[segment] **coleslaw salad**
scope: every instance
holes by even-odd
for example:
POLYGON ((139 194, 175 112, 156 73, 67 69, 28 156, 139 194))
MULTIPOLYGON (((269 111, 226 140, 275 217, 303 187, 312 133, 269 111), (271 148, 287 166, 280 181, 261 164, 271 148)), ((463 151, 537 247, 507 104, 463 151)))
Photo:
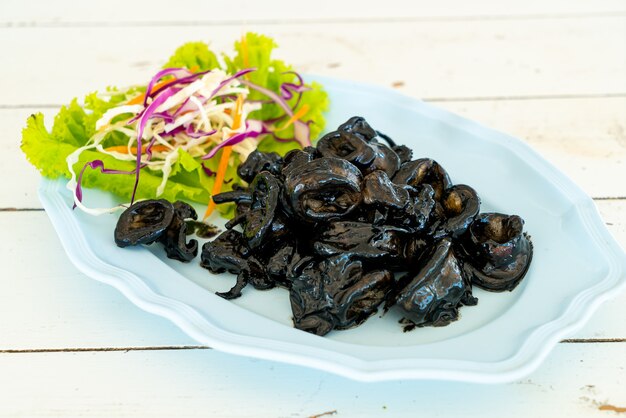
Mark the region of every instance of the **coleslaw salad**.
POLYGON ((209 204, 205 218, 213 211, 211 196, 219 192, 234 176, 236 166, 258 147, 283 153, 290 149, 311 145, 311 137, 323 129, 324 120, 321 112, 328 107, 328 99, 320 85, 306 85, 302 76, 281 61, 269 59, 275 45, 269 37, 248 33, 236 45, 237 55, 232 59, 224 55, 225 64, 220 64, 206 45, 191 43, 179 48, 164 69, 157 72, 145 86, 133 86, 124 90, 112 89, 102 94, 95 93, 87 97, 82 107, 76 101, 58 114, 51 133, 46 130, 41 115, 32 115, 23 133, 22 148, 31 162, 49 177, 64 175, 70 179, 67 186, 73 193, 75 207, 93 215, 112 212, 125 207, 93 208, 84 203, 83 186, 104 188, 126 197, 132 203, 138 199, 157 197, 171 199, 184 198, 209 204), (63 148, 65 168, 61 169, 58 155, 53 164, 44 165, 50 157, 41 158, 42 144, 50 148, 56 142, 56 151, 71 141, 72 149, 63 148), (101 180, 111 174, 123 180, 101 180), (83 130, 72 129, 77 122, 83 130))

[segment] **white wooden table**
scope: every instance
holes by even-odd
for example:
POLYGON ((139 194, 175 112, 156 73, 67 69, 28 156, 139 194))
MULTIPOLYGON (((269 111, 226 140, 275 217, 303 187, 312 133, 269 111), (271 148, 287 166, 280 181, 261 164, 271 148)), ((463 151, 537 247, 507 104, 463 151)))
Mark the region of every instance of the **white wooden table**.
POLYGON ((604 305, 582 331, 558 345, 538 371, 516 383, 491 386, 442 382, 404 381, 363 384, 311 369, 227 355, 198 345, 168 321, 139 310, 115 290, 82 275, 69 263, 36 195, 39 176, 19 151, 20 131, 30 113, 41 110, 50 118, 64 102, 107 85, 126 85, 146 80, 178 45, 190 40, 210 40, 217 49, 226 49, 243 31, 252 30, 272 35, 280 45, 278 54, 304 72, 358 80, 400 90, 524 139, 579 184, 595 200, 612 234, 626 247, 626 0, 430 1, 325 1, 310 2, 246 1, 132 2, 112 0, 97 5, 79 1, 33 2, 4 0, 0 5, 0 139, 2 143, 0 210, 0 416, 141 416, 304 417, 333 412, 339 417, 415 416, 546 417, 613 417, 626 409, 626 294, 604 305))

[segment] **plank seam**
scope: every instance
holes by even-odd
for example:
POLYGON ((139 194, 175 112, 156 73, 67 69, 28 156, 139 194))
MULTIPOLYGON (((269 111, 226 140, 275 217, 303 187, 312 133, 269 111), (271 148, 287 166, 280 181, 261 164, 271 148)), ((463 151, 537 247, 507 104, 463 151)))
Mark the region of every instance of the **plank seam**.
MULTIPOLYGON (((537 100, 583 99, 621 98, 626 98, 626 92, 618 92, 614 93, 602 93, 558 94, 536 95, 529 95, 489 96, 450 97, 424 97, 420 99, 426 102, 474 102, 497 101, 514 101, 537 100)), ((62 107, 62 104, 45 103, 43 104, 30 104, 0 104, 0 110, 35 109, 58 109, 62 107)))
MULTIPOLYGON (((212 350, 213 347, 201 345, 187 345, 175 346, 151 346, 129 347, 82 347, 60 348, 46 348, 24 349, 0 349, 0 354, 26 354, 49 353, 68 353, 91 352, 119 352, 142 351, 165 351, 188 350, 212 350)), ((566 339, 559 342, 563 344, 599 344, 622 343, 626 343, 626 338, 592 338, 588 339, 578 338, 566 339)))
POLYGON ((35 212, 46 211, 42 208, 22 208, 10 207, 6 207, 4 208, 0 208, 0 212, 35 212))
POLYGON ((93 347, 95 348, 85 347, 59 348, 47 348, 25 349, 0 349, 0 354, 17 354, 40 353, 50 353, 73 352, 118 352, 141 351, 157 351, 180 350, 201 350, 212 349, 211 347, 199 345, 186 345, 184 346, 156 346, 134 347, 93 347))
POLYGON ((605 201, 610 200, 608 201, 615 200, 626 200, 626 196, 610 197, 612 196, 605 196, 601 197, 594 197, 593 200, 601 201, 605 201))
POLYGON ((577 344, 598 343, 626 343, 626 338, 593 338, 589 339, 579 338, 574 338, 572 339, 565 339, 561 341, 561 343, 568 344, 577 344))

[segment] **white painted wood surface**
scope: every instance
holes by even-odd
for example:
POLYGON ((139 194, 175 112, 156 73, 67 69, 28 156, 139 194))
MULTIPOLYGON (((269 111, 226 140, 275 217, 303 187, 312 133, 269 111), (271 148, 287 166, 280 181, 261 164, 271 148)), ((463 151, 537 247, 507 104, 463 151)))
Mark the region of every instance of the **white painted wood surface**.
POLYGON ((626 362, 626 344, 561 344, 553 352, 544 366, 530 377, 508 385, 487 386, 445 382, 405 381, 367 384, 348 380, 321 372, 287 365, 226 355, 212 350, 179 350, 60 353, 49 354, 31 353, 5 355, 0 357, 0 369, 11 377, 11 385, 0 391, 0 402, 6 416, 114 416, 207 417, 302 418, 336 410, 335 417, 510 417, 517 418, 540 417, 563 417, 610 418, 619 416, 614 412, 600 409, 623 406, 626 362))
POLYGON ((395 88, 524 139, 593 196, 610 231, 626 248, 626 2, 611 0, 575 2, 561 0, 503 1, 488 0, 462 1, 319 2, 302 10, 289 1, 240 2, 224 10, 224 2, 193 1, 173 3, 112 1, 100 4, 65 0, 57 2, 0 1, 0 86, 0 144, 2 148, 0 210, 0 273, 0 416, 154 416, 305 417, 336 410, 337 417, 419 416, 608 417, 620 415, 610 407, 626 408, 626 294, 604 305, 570 343, 561 343, 537 372, 522 381, 509 385, 487 386, 438 382, 393 382, 363 384, 308 369, 233 356, 206 349, 194 349, 195 342, 165 320, 139 310, 115 290, 81 275, 68 261, 44 212, 33 209, 41 208, 36 196, 37 174, 25 161, 19 151, 20 131, 28 114, 42 109, 48 116, 71 98, 110 84, 129 84, 144 81, 177 45, 189 40, 210 39, 217 48, 227 47, 244 30, 256 30, 273 35, 281 46, 278 54, 306 72, 352 79, 395 88), (316 45, 315 54, 302 45, 316 45))
POLYGON ((414 96, 429 99, 558 96, 583 95, 602 96, 626 93, 626 62, 620 52, 626 35, 626 13, 585 18, 556 18, 511 20, 487 19, 412 22, 402 21, 303 23, 251 23, 236 25, 217 24, 194 26, 57 27, 5 28, 0 32, 0 52, 8 65, 3 68, 5 82, 30 88, 6 89, 0 97, 0 107, 30 104, 63 104, 72 98, 109 85, 121 86, 149 80, 155 68, 159 68, 176 47, 189 40, 207 40, 218 50, 231 51, 233 42, 246 30, 259 31, 273 36, 280 46, 276 56, 287 59, 301 71, 388 86, 398 82, 404 83, 402 91, 414 96), (317 45, 312 51, 309 45, 317 45))
POLYGON ((161 1, 147 3, 118 0, 109 0, 105 7, 95 7, 79 0, 66 0, 51 2, 25 2, 18 0, 4 0, 0 9, 0 24, 7 27, 125 25, 178 26, 211 22, 239 24, 249 22, 265 21, 273 23, 320 21, 388 20, 393 19, 415 20, 428 19, 448 20, 474 18, 484 19, 489 18, 530 18, 608 15, 626 13, 626 4, 621 0, 600 0, 573 2, 566 0, 528 0, 521 2, 514 0, 475 0, 470 3, 453 0, 443 0, 436 2, 425 0, 393 0, 382 2, 351 0, 338 1, 322 0, 296 8, 294 4, 286 1, 266 1, 242 0, 228 9, 218 2, 202 0, 189 0, 179 1, 175 5, 161 1))

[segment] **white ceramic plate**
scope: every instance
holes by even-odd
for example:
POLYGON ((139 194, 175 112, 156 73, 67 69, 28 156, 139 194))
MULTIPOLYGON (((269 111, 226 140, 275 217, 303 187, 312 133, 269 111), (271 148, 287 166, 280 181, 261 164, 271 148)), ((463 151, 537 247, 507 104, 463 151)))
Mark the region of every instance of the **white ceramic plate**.
MULTIPOLYGON (((234 283, 234 276, 216 276, 199 267, 199 259, 187 265, 167 259, 159 247, 120 249, 113 243, 113 231, 118 215, 92 217, 71 209, 71 194, 64 189, 64 181, 42 180, 40 197, 71 260, 87 275, 114 286, 139 307, 169 319, 201 343, 226 352, 317 368, 356 379, 370 381, 394 379, 442 379, 481 382, 503 382, 520 378, 536 368, 558 341, 579 329, 601 303, 626 286, 626 256, 605 228, 591 199, 566 177, 521 141, 422 102, 386 89, 333 79, 319 78, 330 94, 333 108, 328 116, 328 128, 334 128, 354 114, 364 116, 374 127, 414 150, 414 157, 433 157, 446 168, 454 183, 467 183, 477 190, 483 202, 482 211, 496 211, 523 216, 534 243, 534 258, 526 278, 513 292, 491 293, 475 289, 478 306, 461 308, 461 319, 444 328, 425 328, 404 334, 394 314, 373 317, 360 327, 319 337, 292 328, 288 294, 283 288, 262 292, 248 287, 241 298, 228 302, 213 293, 226 290, 234 283)), ((115 198, 104 192, 89 190, 85 194, 88 204, 101 207, 117 204, 115 198)))

